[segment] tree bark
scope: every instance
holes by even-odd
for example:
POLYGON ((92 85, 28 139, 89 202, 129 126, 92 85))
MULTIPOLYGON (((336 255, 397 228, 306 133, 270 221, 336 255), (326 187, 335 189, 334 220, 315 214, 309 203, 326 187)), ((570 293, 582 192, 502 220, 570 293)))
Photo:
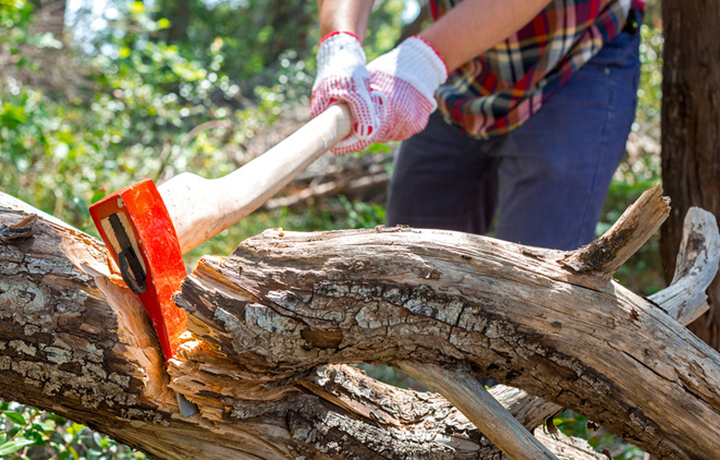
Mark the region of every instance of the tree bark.
MULTIPOLYGON (((664 186, 673 203, 673 209, 668 222, 661 230, 661 252, 668 282, 671 275, 679 243, 683 216, 692 205, 700 207, 720 217, 720 152, 717 148, 720 130, 720 43, 716 38, 716 32, 720 26, 720 5, 716 2, 689 2, 681 0, 663 0, 661 4, 664 27, 662 129, 662 174, 664 186)), ((720 349, 720 283, 717 279, 709 289, 711 311, 690 326, 690 330, 716 349, 720 349)))
MULTIPOLYGON (((382 229, 297 234, 275 230, 243 242, 229 258, 206 257, 187 279, 175 301, 189 311, 189 334, 180 354, 167 371, 143 308, 107 264, 104 249, 97 240, 48 218, 11 227, 25 216, 17 211, 0 211, 0 289, 0 398, 18 400, 82 422, 156 458, 433 458, 501 458, 501 454, 441 395, 402 390, 384 385, 341 363, 411 363, 446 367, 447 371, 493 377, 544 398, 521 398, 522 393, 502 386, 493 395, 530 430, 562 406, 571 407, 662 458, 712 458, 720 443, 713 434, 720 426, 720 398, 717 393, 720 357, 654 303, 634 295, 608 279, 605 271, 585 267, 608 267, 598 248, 623 255, 622 249, 606 242, 585 249, 583 255, 525 247, 473 235, 406 229, 382 229), (200 414, 183 420, 176 411, 172 390, 179 391, 200 407, 200 414)), ((656 190, 645 209, 653 215, 625 220, 639 225, 616 230, 633 242, 651 235, 666 209, 656 190)), ((582 455, 547 436, 538 436, 558 458, 603 458, 581 446, 582 455)))

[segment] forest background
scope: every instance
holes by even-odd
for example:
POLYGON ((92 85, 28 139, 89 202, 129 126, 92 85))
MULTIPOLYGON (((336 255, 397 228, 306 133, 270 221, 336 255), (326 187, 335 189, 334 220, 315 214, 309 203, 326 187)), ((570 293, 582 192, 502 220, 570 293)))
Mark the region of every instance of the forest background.
MULTIPOLYGON (((306 122, 318 41, 316 2, 293 0, 206 0, 172 1, 0 0, 0 190, 27 202, 97 237, 87 207, 108 193, 148 177, 160 182, 188 170, 207 178, 225 175, 269 148, 306 122)), ((385 184, 392 165, 393 145, 372 145, 363 153, 341 157, 325 156, 282 193, 290 198, 274 201, 185 256, 189 268, 203 254, 228 255, 240 241, 273 226, 302 231, 371 227, 384 223, 385 184)), ((660 115, 663 36, 659 0, 649 0, 642 30, 642 70, 637 113, 623 161, 614 178, 596 234, 602 234, 643 191, 660 182, 660 115)), ((0 403, 0 458, 47 459, 141 459, 145 456, 69 420, 9 401, 0 403)), ((395 46, 404 37, 427 21, 426 11, 414 0, 377 0, 364 50, 370 60, 395 46)), ((644 458, 642 453, 576 413, 565 411, 554 419, 554 425, 618 459, 644 458)), ((650 294, 664 287, 658 241, 655 237, 616 274, 620 282, 640 294, 650 294)), ((400 386, 419 385, 391 369, 382 366, 365 369, 377 378, 400 386)))

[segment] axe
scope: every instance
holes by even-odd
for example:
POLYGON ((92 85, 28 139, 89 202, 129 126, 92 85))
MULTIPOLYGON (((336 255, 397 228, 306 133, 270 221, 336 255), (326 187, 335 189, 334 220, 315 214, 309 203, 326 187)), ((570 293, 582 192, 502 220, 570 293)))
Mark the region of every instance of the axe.
MULTIPOLYGON (((230 174, 216 179, 205 179, 191 173, 179 174, 158 187, 148 179, 111 194, 92 205, 89 209, 93 221, 127 285, 140 299, 149 316, 158 337, 166 361, 172 360, 181 341, 180 337, 186 330, 186 312, 174 304, 171 297, 179 288, 186 274, 182 255, 231 226, 258 208, 337 142, 350 134, 352 121, 347 105, 341 104, 331 107, 273 148, 230 174)), ((176 392, 181 415, 188 416, 196 412, 198 408, 176 392)))

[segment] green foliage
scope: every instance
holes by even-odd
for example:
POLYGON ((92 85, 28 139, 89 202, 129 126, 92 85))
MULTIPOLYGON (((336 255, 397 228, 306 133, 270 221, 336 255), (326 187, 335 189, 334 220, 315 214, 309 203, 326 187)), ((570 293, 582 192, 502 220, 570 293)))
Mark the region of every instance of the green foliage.
MULTIPOLYGON (((97 36, 96 48, 106 50, 93 56, 76 56, 85 91, 61 95, 47 94, 40 88, 26 85, 12 77, 6 77, 0 86, 0 167, 3 190, 31 203, 86 231, 94 232, 88 218, 87 206, 104 194, 147 177, 161 181, 181 171, 190 170, 206 177, 218 177, 231 171, 239 165, 228 153, 228 146, 240 145, 270 124, 287 105, 307 100, 314 70, 313 49, 309 44, 300 52, 290 48, 278 51, 269 86, 252 86, 252 103, 242 94, 238 74, 251 80, 267 70, 268 56, 242 58, 245 53, 261 53, 265 47, 249 43, 257 37, 247 32, 259 26, 240 23, 232 26, 249 42, 238 45, 236 38, 209 37, 174 46, 157 39, 172 24, 165 18, 154 19, 139 1, 129 6, 128 14, 112 22, 107 33, 97 36), (225 128, 197 132, 192 129, 210 121, 228 121, 225 128), (227 48, 232 50, 233 59, 226 59, 227 48), (236 70, 241 61, 243 71, 236 70)), ((266 7, 252 2, 239 5, 228 2, 211 8, 203 6, 207 19, 223 12, 225 20, 249 21, 251 17, 272 17, 266 7), (254 6, 253 14, 238 14, 238 10, 254 6)), ((3 20, 12 22, 15 31, 26 30, 32 20, 32 3, 19 2, 23 8, 3 9, 3 20)), ((14 32, 2 38, 17 45, 42 42, 14 32)), ((402 2, 385 2, 378 18, 393 16, 402 2)), ((392 34, 379 27, 378 43, 389 47, 392 34)), ((303 15, 315 14, 306 2, 298 2, 293 8, 303 4, 303 15)), ((293 26, 283 34, 292 35, 293 26)), ((215 29, 206 26, 205 33, 215 29)))
POLYGON ((662 98, 662 51, 664 42, 661 25, 646 23, 641 26, 640 31, 641 35, 640 56, 642 68, 638 93, 638 107, 633 132, 643 132, 659 141, 660 131, 660 102, 662 98))
POLYGON ((20 54, 20 45, 27 43, 29 38, 28 27, 31 21, 31 15, 33 8, 30 3, 20 0, 0 0, 0 47, 5 50, 11 55, 16 56, 20 54))
POLYGON ((127 16, 124 36, 107 41, 117 52, 117 56, 77 57, 88 70, 82 77, 91 90, 78 95, 54 98, 44 93, 41 89, 23 84, 13 77, 7 77, 0 88, 0 171, 3 189, 83 229, 92 231, 88 218, 87 206, 105 191, 112 191, 146 177, 161 179, 171 176, 180 170, 190 169, 208 176, 223 175, 237 167, 222 150, 223 144, 241 141, 266 123, 271 112, 263 100, 258 108, 236 111, 215 104, 213 100, 233 98, 240 89, 221 71, 224 60, 222 39, 215 40, 207 51, 207 64, 182 55, 176 47, 147 40, 147 33, 161 29, 157 22, 151 21, 141 8, 134 7, 135 15, 127 16), (196 126, 208 120, 225 120, 232 117, 234 122, 250 120, 244 129, 234 131, 221 141, 206 132, 189 139, 188 134, 196 126))
POLYGON ((54 458, 60 460, 138 460, 148 458, 143 454, 134 452, 122 445, 88 429, 84 426, 64 419, 55 415, 15 403, 0 402, 0 459, 41 459, 54 458))
MULTIPOLYGON (((245 93, 250 94, 256 85, 270 86, 277 81, 277 71, 285 53, 292 52, 297 60, 305 63, 314 75, 314 57, 319 39, 317 24, 317 1, 285 0, 205 1, 195 0, 187 2, 185 8, 177 8, 174 0, 161 0, 157 5, 154 16, 169 19, 170 26, 163 38, 194 56, 201 56, 216 37, 222 37, 233 51, 233 59, 226 64, 226 72, 241 84, 245 93)), ((372 31, 365 43, 368 59, 392 48, 399 36, 402 23, 401 15, 405 2, 401 0, 386 0, 377 4, 367 28, 372 31)), ((310 84, 299 88, 309 94, 310 84)))

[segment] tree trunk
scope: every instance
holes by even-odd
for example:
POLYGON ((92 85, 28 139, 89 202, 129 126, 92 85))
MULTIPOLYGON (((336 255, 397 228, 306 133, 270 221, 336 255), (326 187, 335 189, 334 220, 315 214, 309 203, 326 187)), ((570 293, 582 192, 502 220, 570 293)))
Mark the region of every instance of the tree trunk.
MULTIPOLYGON (((661 230, 661 251, 667 278, 671 276, 675 256, 680 240, 683 215, 692 206, 698 206, 720 217, 720 152, 717 147, 720 142, 720 43, 717 39, 717 31, 720 26, 720 5, 716 2, 690 2, 682 0, 662 0, 662 13, 665 38, 663 56, 662 153, 662 172, 664 188, 674 204, 668 223, 661 230)), ((711 311, 690 326, 690 330, 717 350, 720 346, 720 282, 716 280, 709 289, 711 311)))
MULTIPOLYGON (((570 253, 526 247, 474 235, 398 228, 301 234, 273 230, 243 242, 229 258, 205 257, 184 283, 175 301, 188 310, 190 335, 167 370, 143 308, 107 265, 106 253, 98 241, 45 216, 35 223, 18 211, 0 211, 0 317, 0 397, 34 405, 83 423, 159 459, 216 458, 501 458, 501 453, 441 395, 402 390, 384 385, 341 363, 387 363, 406 369, 432 369, 421 378, 453 401, 454 394, 436 371, 442 366, 449 375, 492 377, 545 399, 521 397, 523 392, 504 387, 491 390, 497 399, 530 430, 562 406, 571 407, 663 459, 712 458, 720 449, 716 433, 720 427, 720 356, 696 338, 656 304, 631 293, 609 279, 612 270, 662 223, 668 211, 657 190, 644 197, 607 235, 586 248, 570 253), (199 405, 200 414, 182 419, 177 412, 172 389, 199 405)), ((717 228, 703 220, 703 231, 688 240, 708 245, 686 244, 685 273, 717 270, 717 228)), ((582 445, 579 449, 538 433, 541 442, 560 458, 603 458, 582 445)), ((678 299, 680 290, 657 300, 675 316, 692 317, 695 308, 678 299)), ((505 426, 493 418, 478 421, 477 409, 463 409, 477 425, 484 424, 494 434, 505 426)))

